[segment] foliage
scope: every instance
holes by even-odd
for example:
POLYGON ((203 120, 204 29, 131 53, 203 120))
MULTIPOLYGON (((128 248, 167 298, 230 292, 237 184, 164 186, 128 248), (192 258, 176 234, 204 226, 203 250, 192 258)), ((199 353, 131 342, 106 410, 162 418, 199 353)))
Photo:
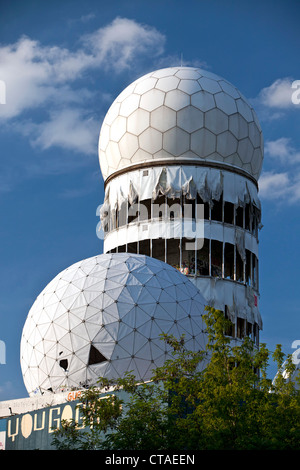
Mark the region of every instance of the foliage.
POLYGON ((289 375, 296 369, 289 355, 285 363, 280 344, 272 356, 277 363, 279 372, 273 382, 267 378, 267 370, 270 353, 263 343, 258 349, 248 336, 236 345, 225 333, 229 323, 224 317, 223 312, 207 307, 204 317, 207 328, 207 344, 204 351, 193 352, 186 349, 183 337, 179 339, 164 334, 162 339, 172 347, 172 358, 154 371, 153 380, 148 383, 137 384, 130 373, 114 382, 103 379, 99 379, 99 387, 87 390, 80 399, 84 430, 74 422, 63 423, 61 429, 55 431, 54 446, 58 449, 168 450, 259 449, 299 449, 300 435, 300 395, 293 382, 285 379, 282 373, 283 366, 289 375), (109 394, 103 399, 103 390, 109 394))

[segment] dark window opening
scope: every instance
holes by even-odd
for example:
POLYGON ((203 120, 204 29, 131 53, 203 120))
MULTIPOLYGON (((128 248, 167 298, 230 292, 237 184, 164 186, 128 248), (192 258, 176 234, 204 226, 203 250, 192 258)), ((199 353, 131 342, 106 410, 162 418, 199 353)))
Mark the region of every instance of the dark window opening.
POLYGON ((161 219, 165 217, 166 213, 166 197, 161 195, 157 197, 153 203, 152 208, 153 213, 152 214, 153 218, 157 218, 161 219))
POLYGON ((246 230, 250 230, 250 225, 251 213, 250 206, 251 208, 250 204, 247 204, 245 208, 245 228, 246 230))
POLYGON ((184 197, 183 200, 184 205, 183 208, 183 217, 190 219, 195 219, 196 214, 195 205, 196 207, 195 200, 193 199, 189 199, 186 197, 184 197))
POLYGON ((245 281, 244 280, 243 267, 243 261, 239 252, 237 248, 236 251, 236 281, 241 282, 245 281))
POLYGON ((140 205, 139 210, 140 214, 139 219, 141 221, 149 220, 151 217, 151 200, 149 199, 141 201, 140 200, 140 205))
POLYGON ((211 220, 219 221, 222 222, 223 204, 223 200, 222 196, 221 196, 219 201, 213 201, 213 206, 211 209, 211 220))
POLYGON ((137 222, 138 218, 138 203, 137 201, 131 205, 128 202, 128 224, 133 222, 137 222))
POLYGON ((205 238, 204 242, 203 247, 199 250, 196 251, 197 257, 197 274, 199 275, 208 276, 209 274, 209 240, 205 238))
POLYGON ((195 273, 195 252, 196 240, 193 238, 182 238, 182 264, 181 269, 184 274, 190 274, 194 275, 195 273))
POLYGON ((126 252, 126 245, 121 245, 123 246, 119 246, 118 249, 118 253, 125 252, 126 252))
POLYGON ((127 246, 127 251, 128 253, 132 253, 137 254, 137 242, 131 242, 133 243, 128 243, 127 246))
POLYGON ((240 340, 241 339, 245 336, 245 320, 241 318, 238 317, 237 320, 237 336, 240 340))
POLYGON ((91 365, 101 363, 108 360, 107 359, 98 349, 96 349, 92 344, 91 346, 89 356, 88 365, 91 365))
POLYGON ((227 223, 233 225, 234 223, 234 204, 229 202, 224 202, 224 223, 227 223))
POLYGON ((222 250, 223 246, 222 242, 216 240, 212 240, 211 243, 211 275, 214 277, 222 277, 222 250))
POLYGON ((250 286, 252 285, 251 272, 252 254, 249 250, 246 250, 246 284, 250 286))
POLYGON ((153 239, 152 242, 152 257, 158 259, 162 261, 165 261, 165 240, 161 238, 157 238, 159 239, 153 239))
POLYGON ((167 263, 176 268, 177 269, 179 269, 180 261, 180 240, 178 239, 168 239, 167 242, 167 263))
POLYGON ((240 206, 236 208, 236 225, 242 228, 243 228, 243 207, 240 207, 240 206))
POLYGON ((224 275, 225 279, 234 279, 234 245, 227 243, 225 243, 224 252, 224 275))
POLYGON ((228 309, 227 305, 225 305, 225 316, 226 322, 225 335, 228 336, 234 337, 235 335, 235 327, 234 323, 230 320, 229 316, 228 309))
POLYGON ((204 219, 209 220, 209 204, 207 202, 205 203, 202 198, 198 195, 197 196, 197 204, 203 204, 204 206, 204 219))
POLYGON ((123 226, 127 224, 127 203, 125 202, 123 202, 118 209, 117 216, 117 226, 119 227, 123 226))
POLYGON ((139 254, 146 255, 146 256, 150 256, 150 240, 148 239, 144 240, 139 241, 139 254))
POLYGON ((68 361, 67 359, 63 359, 59 361, 59 363, 60 367, 61 367, 66 371, 68 368, 68 361))

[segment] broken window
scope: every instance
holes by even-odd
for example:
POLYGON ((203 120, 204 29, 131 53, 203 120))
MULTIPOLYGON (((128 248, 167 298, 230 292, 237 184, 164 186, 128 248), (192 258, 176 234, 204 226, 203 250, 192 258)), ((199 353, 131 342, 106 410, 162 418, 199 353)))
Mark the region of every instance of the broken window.
POLYGON ((246 230, 250 230, 251 211, 251 207, 250 204, 246 204, 245 209, 245 228, 246 230))
POLYGON ((222 277, 222 270, 223 246, 222 242, 215 240, 211 240, 211 275, 215 277, 222 277))
POLYGON ((198 193, 197 196, 197 205, 201 205, 201 203, 204 207, 204 219, 209 220, 209 205, 208 203, 203 201, 201 197, 200 197, 198 193))
POLYGON ((149 199, 145 199, 147 200, 140 201, 139 210, 139 220, 142 221, 151 219, 151 200, 149 199))
POLYGON ((233 245, 229 243, 225 243, 224 250, 224 277, 227 279, 234 279, 234 245, 233 245))
POLYGON ((185 274, 195 274, 195 251, 196 241, 193 237, 193 239, 186 238, 182 238, 182 260, 181 271, 185 274))
POLYGON ((208 276, 209 274, 209 240, 205 238, 204 242, 203 247, 199 250, 196 251, 197 259, 197 275, 201 275, 208 276))
POLYGON ((171 220, 180 219, 181 217, 181 213, 182 211, 180 202, 180 198, 173 198, 175 199, 168 198, 167 201, 167 217, 171 220))
POLYGON ((234 323, 230 320, 228 309, 228 307, 229 306, 225 305, 225 319, 227 320, 226 324, 227 323, 224 334, 227 336, 235 337, 235 327, 234 323))
POLYGON ((133 243, 128 243, 127 246, 127 251, 128 253, 132 253, 136 254, 137 252, 137 242, 131 242, 133 243))
POLYGON ((237 338, 242 339, 245 335, 245 320, 241 318, 238 317, 237 320, 237 338))
POLYGON ((258 261, 257 257, 253 254, 252 253, 253 265, 253 285, 254 289, 258 290, 258 261))
POLYGON ((233 225, 234 223, 234 204, 226 201, 224 203, 224 223, 230 224, 233 225))
POLYGON ((132 204, 131 205, 128 201, 128 224, 133 222, 137 222, 138 220, 138 203, 136 202, 132 204))
POLYGON ((243 207, 239 206, 237 207, 236 208, 236 217, 235 221, 236 225, 242 228, 243 228, 243 219, 244 215, 243 214, 244 212, 243 207))
POLYGON ((240 254, 238 250, 236 248, 236 281, 240 282, 244 282, 244 264, 240 254))
POLYGON ((213 205, 211 209, 211 220, 219 221, 222 222, 223 206, 223 197, 221 196, 219 201, 214 200, 213 203, 213 205))
POLYGON ((185 196, 183 196, 183 217, 189 219, 195 219, 196 215, 196 206, 195 199, 189 199, 185 196))
POLYGON ((142 255, 150 256, 150 240, 148 239, 144 240, 140 240, 139 243, 139 254, 144 254, 142 255))
POLYGON ((252 260, 252 253, 248 250, 246 248, 246 267, 245 271, 246 277, 245 281, 247 285, 251 286, 252 284, 252 266, 251 268, 252 260))
POLYGON ((161 219, 165 218, 166 214, 166 197, 161 195, 157 197, 153 203, 152 208, 152 217, 161 219))
POLYGON ((165 261, 165 240, 161 238, 157 238, 159 239, 153 239, 152 242, 152 255, 153 257, 162 261, 165 261))
POLYGON ((118 208, 117 215, 117 227, 119 227, 123 226, 127 224, 127 202, 124 201, 118 208))
POLYGON ((180 268, 180 240, 178 239, 168 239, 167 242, 167 263, 172 266, 178 269, 180 268))

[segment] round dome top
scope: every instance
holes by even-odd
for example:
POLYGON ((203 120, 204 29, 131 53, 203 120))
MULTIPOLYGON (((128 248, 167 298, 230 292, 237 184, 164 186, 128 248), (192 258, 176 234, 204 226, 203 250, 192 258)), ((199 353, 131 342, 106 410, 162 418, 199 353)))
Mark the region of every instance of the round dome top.
POLYGON ((115 100, 108 111, 103 122, 99 139, 99 162, 104 179, 121 170, 145 163, 151 163, 162 161, 164 165, 169 161, 183 164, 187 160, 198 162, 218 162, 242 169, 257 180, 260 174, 263 158, 263 139, 260 125, 254 110, 237 88, 219 76, 199 68, 185 67, 172 67, 152 72, 138 79, 128 86, 115 100))
POLYGON ((163 364, 166 359, 170 359, 169 348, 160 338, 160 334, 164 332, 179 337, 185 334, 187 348, 196 351, 205 348, 205 335, 203 331, 202 316, 206 302, 198 290, 189 279, 174 268, 156 259, 141 255, 122 253, 100 255, 78 262, 60 273, 50 282, 37 298, 30 310, 23 329, 21 344, 21 365, 25 385, 30 395, 51 392, 56 392, 73 387, 80 388, 97 384, 99 377, 112 379, 123 376, 126 371, 133 371, 138 380, 150 380, 152 369, 163 364))

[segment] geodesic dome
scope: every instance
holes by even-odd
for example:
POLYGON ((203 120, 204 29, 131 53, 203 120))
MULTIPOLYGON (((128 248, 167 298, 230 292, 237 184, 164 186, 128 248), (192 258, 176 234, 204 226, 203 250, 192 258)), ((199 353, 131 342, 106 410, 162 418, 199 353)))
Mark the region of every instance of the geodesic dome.
POLYGON ((21 344, 21 366, 25 385, 30 395, 37 393, 54 392, 70 388, 79 388, 95 385, 99 377, 116 378, 124 375, 125 371, 132 371, 138 380, 150 380, 152 369, 163 364, 166 358, 170 358, 167 346, 159 337, 162 332, 179 336, 185 333, 187 349, 200 350, 205 348, 205 335, 203 331, 202 316, 206 302, 198 290, 189 279, 174 268, 156 259, 141 255, 122 253, 96 256, 76 263, 56 276, 39 295, 30 310, 23 329, 21 344))
POLYGON ((223 78, 200 68, 184 67, 171 67, 149 73, 130 84, 115 100, 108 111, 103 122, 99 139, 99 160, 104 180, 121 169, 133 167, 144 162, 153 163, 159 161, 184 163, 187 159, 197 162, 219 162, 223 164, 240 168, 251 175, 257 180, 260 174, 263 158, 263 138, 260 125, 255 112, 249 103, 236 87, 223 78))

